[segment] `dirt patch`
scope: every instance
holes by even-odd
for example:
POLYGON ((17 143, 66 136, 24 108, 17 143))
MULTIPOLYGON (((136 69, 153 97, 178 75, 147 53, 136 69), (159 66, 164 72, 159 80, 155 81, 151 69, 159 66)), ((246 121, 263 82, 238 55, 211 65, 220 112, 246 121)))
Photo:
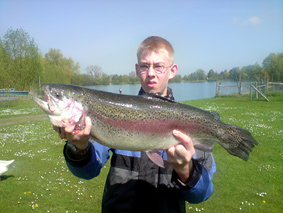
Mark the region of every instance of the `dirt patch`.
POLYGON ((38 115, 32 115, 18 116, 11 118, 4 119, 0 119, 0 126, 10 125, 15 124, 26 122, 33 121, 45 120, 48 119, 47 115, 45 114, 40 114, 38 115))
POLYGON ((0 96, 0 101, 4 101, 17 100, 20 98, 16 97, 12 97, 0 96))

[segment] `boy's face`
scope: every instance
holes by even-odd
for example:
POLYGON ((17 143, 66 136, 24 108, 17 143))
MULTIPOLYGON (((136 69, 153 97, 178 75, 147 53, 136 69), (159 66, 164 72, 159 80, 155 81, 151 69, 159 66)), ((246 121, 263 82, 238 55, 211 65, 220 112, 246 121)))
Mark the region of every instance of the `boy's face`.
POLYGON ((168 54, 166 50, 162 50, 158 52, 155 52, 148 49, 146 49, 141 53, 139 61, 137 65, 136 63, 136 74, 140 79, 141 85, 143 89, 146 93, 152 92, 157 93, 155 92, 161 93, 162 97, 167 95, 167 88, 169 79, 173 78, 176 75, 177 71, 177 65, 172 65, 169 61, 168 54), (164 66, 164 73, 158 74, 154 71, 153 66, 164 66), (146 65, 150 66, 148 71, 146 72, 141 72, 139 66, 140 65, 146 65))

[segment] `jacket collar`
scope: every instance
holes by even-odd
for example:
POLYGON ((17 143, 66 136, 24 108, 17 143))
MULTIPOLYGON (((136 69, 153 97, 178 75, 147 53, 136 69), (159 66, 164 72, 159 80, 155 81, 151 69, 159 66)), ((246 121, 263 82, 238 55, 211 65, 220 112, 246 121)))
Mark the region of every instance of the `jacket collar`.
MULTIPOLYGON (((175 100, 173 94, 172 89, 168 87, 167 88, 167 94, 164 98, 168 99, 169 100, 174 101, 175 100)), ((138 95, 145 95, 146 94, 142 87, 141 87, 139 92, 138 95)), ((161 94, 159 93, 155 93, 159 95, 161 94)))

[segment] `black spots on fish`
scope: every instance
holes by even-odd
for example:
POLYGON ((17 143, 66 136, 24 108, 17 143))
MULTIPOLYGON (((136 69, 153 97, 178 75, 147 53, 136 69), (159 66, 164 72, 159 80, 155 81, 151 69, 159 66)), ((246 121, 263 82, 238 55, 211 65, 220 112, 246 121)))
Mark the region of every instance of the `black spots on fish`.
POLYGON ((123 134, 122 130, 119 128, 114 128, 108 127, 108 133, 112 133, 113 134, 114 133, 118 135, 123 134))
POLYGON ((126 121, 131 119, 131 118, 130 114, 124 112, 120 112, 117 110, 112 110, 110 111, 106 111, 105 110, 104 115, 107 117, 112 120, 121 121, 126 121))
POLYGON ((226 126, 227 130, 223 129, 223 132, 221 132, 221 136, 223 140, 228 142, 229 143, 225 144, 225 148, 230 149, 234 149, 239 146, 242 142, 241 134, 239 134, 238 127, 237 127, 233 125, 228 125, 226 126))
POLYGON ((88 100, 84 100, 84 103, 87 105, 89 105, 89 101, 88 100))

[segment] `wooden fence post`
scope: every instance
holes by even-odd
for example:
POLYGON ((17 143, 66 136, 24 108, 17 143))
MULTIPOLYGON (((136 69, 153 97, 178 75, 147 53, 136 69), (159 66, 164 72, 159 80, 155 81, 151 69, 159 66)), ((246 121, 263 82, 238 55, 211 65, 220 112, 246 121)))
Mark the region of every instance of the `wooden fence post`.
MULTIPOLYGON (((258 93, 255 89, 256 99, 258 99, 258 93)), ((257 81, 256 83, 256 89, 257 87, 257 81)))
POLYGON ((269 102, 269 101, 266 96, 262 93, 255 87, 252 85, 252 86, 264 99, 269 102))
POLYGON ((216 81, 216 96, 217 94, 217 90, 218 84, 217 86, 218 81, 216 81))
POLYGON ((220 95, 221 90, 221 86, 222 84, 223 83, 219 82, 218 91, 217 89, 217 94, 220 95))
POLYGON ((252 82, 250 82, 250 99, 252 102, 252 82))

